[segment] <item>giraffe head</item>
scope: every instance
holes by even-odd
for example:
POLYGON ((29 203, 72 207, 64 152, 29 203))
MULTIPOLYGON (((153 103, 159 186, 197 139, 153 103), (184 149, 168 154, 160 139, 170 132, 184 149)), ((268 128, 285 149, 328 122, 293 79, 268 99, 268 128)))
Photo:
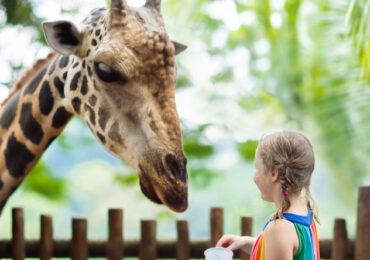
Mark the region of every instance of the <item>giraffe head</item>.
POLYGON ((141 190, 151 200, 157 203, 164 204, 174 211, 183 212, 187 207, 187 192, 188 180, 186 166, 186 158, 183 151, 181 129, 175 102, 175 82, 176 72, 175 55, 186 47, 171 41, 166 32, 160 10, 160 0, 147 0, 146 4, 139 8, 129 7, 124 0, 112 0, 110 10, 94 9, 81 25, 77 26, 67 21, 44 23, 44 31, 49 45, 62 55, 59 65, 61 67, 69 65, 65 76, 65 105, 71 112, 80 116, 105 148, 114 155, 127 163, 139 174, 141 190))

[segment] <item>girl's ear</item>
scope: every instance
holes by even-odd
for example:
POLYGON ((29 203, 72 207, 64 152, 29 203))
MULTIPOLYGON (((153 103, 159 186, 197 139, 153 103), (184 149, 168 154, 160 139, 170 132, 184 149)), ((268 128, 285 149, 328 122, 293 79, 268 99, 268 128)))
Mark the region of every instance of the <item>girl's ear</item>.
POLYGON ((274 183, 279 181, 280 177, 278 169, 277 165, 276 167, 275 165, 271 171, 272 181, 274 183))
POLYGON ((81 45, 83 36, 82 34, 74 24, 68 21, 60 20, 62 21, 47 22, 43 23, 43 28, 46 39, 49 45, 57 52, 64 55, 69 55, 77 53, 81 45))

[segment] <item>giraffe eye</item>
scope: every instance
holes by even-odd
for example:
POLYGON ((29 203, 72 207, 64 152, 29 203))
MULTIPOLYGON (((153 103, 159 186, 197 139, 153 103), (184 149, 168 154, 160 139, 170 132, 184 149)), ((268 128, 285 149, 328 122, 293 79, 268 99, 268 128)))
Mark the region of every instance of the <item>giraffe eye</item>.
POLYGON ((112 68, 105 64, 100 62, 95 62, 94 64, 95 70, 98 76, 102 81, 110 83, 120 81, 124 81, 124 79, 121 75, 121 74, 114 70, 112 68))

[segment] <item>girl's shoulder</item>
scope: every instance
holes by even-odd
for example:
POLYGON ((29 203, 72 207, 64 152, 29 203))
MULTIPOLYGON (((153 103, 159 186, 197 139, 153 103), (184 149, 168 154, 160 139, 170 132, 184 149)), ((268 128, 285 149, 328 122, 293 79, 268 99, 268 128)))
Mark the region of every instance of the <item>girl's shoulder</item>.
POLYGON ((297 252, 299 245, 299 241, 294 223, 286 219, 276 219, 269 222, 265 229, 264 233, 265 233, 266 244, 273 243, 275 248, 279 248, 281 250, 286 250, 290 252, 297 252))
POLYGON ((286 219, 282 218, 283 219, 276 219, 270 220, 265 229, 265 233, 267 233, 275 236, 280 235, 285 235, 290 232, 294 234, 295 234, 295 224, 290 221, 286 219))

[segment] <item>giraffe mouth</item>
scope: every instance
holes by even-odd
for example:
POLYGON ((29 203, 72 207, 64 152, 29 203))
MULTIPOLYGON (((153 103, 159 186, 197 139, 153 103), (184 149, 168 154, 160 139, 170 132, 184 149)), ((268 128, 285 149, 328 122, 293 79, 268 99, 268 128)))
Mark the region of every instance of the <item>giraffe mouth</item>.
POLYGON ((157 195, 153 187, 145 176, 145 174, 141 174, 143 175, 140 175, 140 187, 143 194, 149 199, 154 202, 158 204, 163 204, 157 195))
POLYGON ((178 181, 172 182, 162 173, 160 178, 157 174, 155 178, 148 176, 141 166, 139 166, 141 171, 139 175, 140 181, 140 187, 144 195, 149 199, 155 203, 160 204, 164 204, 170 209, 176 212, 184 212, 187 208, 188 204, 187 197, 187 182, 178 181))

